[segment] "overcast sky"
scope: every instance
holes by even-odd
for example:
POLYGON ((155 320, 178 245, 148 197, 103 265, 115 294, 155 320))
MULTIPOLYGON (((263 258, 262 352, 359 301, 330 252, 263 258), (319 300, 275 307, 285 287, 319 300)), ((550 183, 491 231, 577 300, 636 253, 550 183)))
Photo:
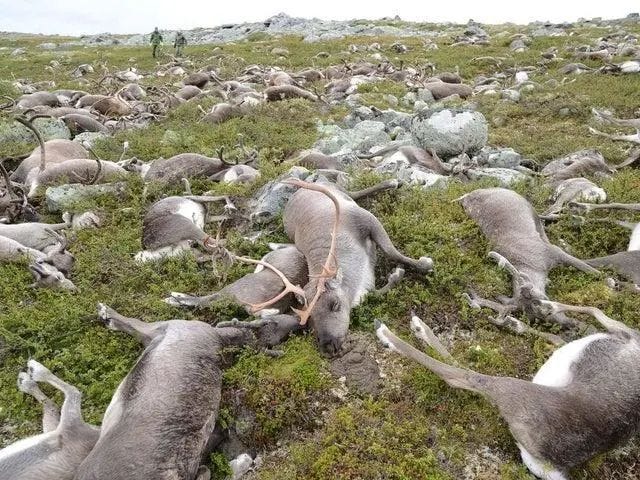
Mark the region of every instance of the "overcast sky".
POLYGON ((517 22, 522 23, 537 20, 557 22, 574 21, 581 17, 619 18, 640 10, 640 0, 515 0, 511 8, 506 7, 507 0, 389 0, 385 1, 371 0, 365 2, 352 0, 119 0, 0 0, 0 31, 75 35, 106 32, 117 33, 145 33, 157 26, 169 29, 186 29, 198 27, 210 27, 226 23, 250 22, 261 21, 281 11, 293 16, 329 19, 378 18, 398 15, 404 20, 465 22, 470 18, 485 23, 517 22))

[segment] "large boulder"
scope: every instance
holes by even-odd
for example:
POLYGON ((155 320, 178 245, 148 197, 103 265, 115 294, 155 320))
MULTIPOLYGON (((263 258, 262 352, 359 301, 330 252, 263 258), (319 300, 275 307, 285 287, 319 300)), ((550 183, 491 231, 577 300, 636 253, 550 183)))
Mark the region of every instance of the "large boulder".
POLYGON ((260 224, 264 224, 273 220, 281 213, 289 199, 298 188, 281 182, 288 178, 294 178, 304 180, 310 175, 310 171, 303 167, 295 166, 286 173, 275 180, 267 183, 257 193, 257 197, 251 203, 251 220, 260 224))
MULTIPOLYGON (((71 139, 71 133, 69 129, 62 120, 55 118, 38 118, 33 121, 34 125, 42 135, 44 141, 55 139, 71 139)), ((0 143, 7 142, 34 142, 36 139, 32 131, 27 128, 23 125, 15 122, 5 123, 0 124, 0 143)))
POLYGON ((479 151, 486 145, 488 138, 488 127, 486 119, 482 113, 468 110, 467 109, 430 109, 421 111, 414 116, 411 123, 411 134, 416 144, 427 150, 433 148, 439 156, 447 158, 463 153, 474 154, 479 151))
POLYGON ((334 125, 323 125, 319 130, 323 137, 313 147, 328 155, 335 154, 345 154, 355 152, 359 152, 363 153, 375 146, 384 145, 392 140, 385 130, 386 126, 383 122, 370 120, 366 120, 356 124, 352 129, 343 129, 334 125))

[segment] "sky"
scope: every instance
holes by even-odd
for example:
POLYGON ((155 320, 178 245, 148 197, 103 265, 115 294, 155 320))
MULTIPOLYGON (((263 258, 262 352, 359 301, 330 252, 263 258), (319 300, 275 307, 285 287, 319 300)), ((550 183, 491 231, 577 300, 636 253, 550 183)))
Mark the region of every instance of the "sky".
POLYGON ((482 23, 526 23, 537 20, 556 22, 574 21, 581 17, 621 18, 632 12, 640 12, 640 1, 636 0, 516 0, 510 8, 506 8, 507 0, 390 0, 384 1, 328 0, 81 0, 0 0, 0 31, 72 35, 103 33, 147 33, 156 26, 162 29, 185 29, 216 26, 220 24, 261 21, 280 12, 297 17, 343 20, 358 18, 374 19, 399 15, 403 20, 437 22, 448 21, 462 23, 471 18, 482 23))

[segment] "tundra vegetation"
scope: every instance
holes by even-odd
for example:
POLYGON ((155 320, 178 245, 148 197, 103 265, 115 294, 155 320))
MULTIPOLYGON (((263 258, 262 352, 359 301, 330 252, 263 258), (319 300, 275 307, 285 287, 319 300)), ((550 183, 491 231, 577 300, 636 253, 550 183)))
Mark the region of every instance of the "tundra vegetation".
MULTIPOLYGON (((409 311, 415 311, 445 343, 458 363, 483 374, 530 379, 555 349, 545 338, 497 329, 490 311, 470 308, 466 295, 471 290, 483 299, 512 294, 510 275, 486 256, 491 248, 480 228, 455 200, 475 189, 499 186, 494 178, 468 182, 451 181, 445 189, 407 186, 366 199, 359 203, 378 218, 399 250, 410 257, 431 256, 435 270, 427 277, 408 268, 404 280, 387 294, 370 293, 351 312, 351 334, 365 338, 375 352, 384 378, 374 390, 344 386, 332 362, 318 351, 313 335, 296 335, 281 346, 284 355, 274 358, 257 349, 243 349, 233 365, 224 371, 219 422, 234 431, 251 454, 261 454, 262 464, 249 479, 476 479, 533 480, 521 462, 519 451, 497 409, 478 396, 451 388, 421 366, 381 352, 374 337, 374 319, 379 319, 400 336, 409 339, 409 311)), ((31 288, 27 262, 0 263, 0 447, 41 431, 42 407, 15 388, 18 373, 32 357, 82 392, 83 420, 97 427, 119 383, 132 368, 143 347, 131 337, 109 334, 95 318, 96 304, 101 301, 127 316, 153 321, 179 318, 207 322, 249 317, 244 308, 226 300, 187 310, 162 301, 172 291, 203 295, 218 291, 254 269, 252 265, 219 261, 204 263, 187 254, 156 263, 136 262, 145 212, 154 201, 184 192, 180 184, 145 183, 141 177, 128 176, 123 199, 101 194, 73 205, 73 213, 98 212, 101 228, 80 230, 68 247, 76 259, 72 279, 78 292, 31 288)), ((435 65, 435 73, 457 71, 465 84, 473 85, 476 77, 538 64, 554 46, 564 61, 528 73, 537 88, 522 91, 518 101, 482 94, 442 101, 448 106, 474 105, 489 121, 488 146, 511 148, 540 165, 582 149, 597 149, 611 166, 628 159, 630 144, 590 133, 590 124, 614 134, 617 128, 593 123, 592 109, 607 110, 624 119, 640 118, 640 79, 637 74, 617 75, 597 72, 604 60, 567 51, 611 34, 613 27, 579 22, 566 28, 567 36, 532 36, 523 52, 512 49, 513 35, 527 33, 534 27, 510 25, 483 26, 490 36, 487 45, 460 44, 454 34, 436 39, 439 49, 428 49, 423 37, 351 37, 308 44, 293 36, 250 35, 249 40, 221 45, 189 45, 190 72, 214 63, 219 79, 233 79, 252 65, 280 67, 288 73, 368 59, 371 52, 350 52, 349 46, 379 43, 382 53, 396 65, 435 65), (595 71, 578 75, 563 74, 558 67, 570 61, 579 61, 595 71), (276 48, 288 51, 285 57, 269 54, 276 48), (408 48, 403 52, 393 44, 398 41, 408 48)), ((285 159, 312 146, 318 138, 318 122, 340 124, 349 110, 348 106, 300 98, 263 103, 217 124, 200 120, 219 100, 197 97, 171 109, 143 128, 122 129, 92 145, 101 160, 119 162, 126 141, 127 155, 145 162, 189 152, 214 157, 222 146, 232 156, 242 156, 238 143, 256 150, 259 175, 252 183, 228 184, 202 179, 191 181, 192 193, 229 196, 240 209, 261 187, 291 168, 285 159)), ((74 39, 4 34, 0 36, 0 97, 19 98, 14 82, 55 82, 55 89, 79 89, 98 94, 105 72, 124 71, 134 65, 141 73, 158 70, 148 47, 72 45, 50 51, 37 45, 74 39), (80 80, 68 74, 80 64, 93 66, 80 80), (17 48, 26 49, 23 55, 7 54, 17 48)), ((640 295, 632 289, 611 290, 601 278, 565 265, 550 270, 546 296, 564 304, 595 306, 632 328, 639 328, 640 295)), ((549 241, 583 260, 627 250, 630 230, 611 222, 577 222, 575 217, 561 216, 545 226, 549 241)), ((636 440, 574 469, 571 479, 637 479, 640 449, 636 440)), ((277 217, 254 243, 246 238, 261 225, 221 229, 226 248, 243 257, 260 258, 269 251, 268 242, 288 242, 281 219, 277 217)), ((609 177, 593 176, 589 179, 607 192, 607 202, 640 203, 640 171, 630 166, 609 177)), ((411 107, 395 103, 409 91, 404 81, 387 79, 358 87, 362 105, 411 111, 411 107)), ((542 175, 510 186, 541 212, 548 210, 553 188, 542 175)), ((0 158, 30 154, 37 142, 10 137, 0 143, 0 158)), ((364 189, 386 179, 384 174, 353 170, 350 190, 364 189)), ((223 479, 229 473, 224 452, 216 452, 209 460, 213 478, 223 479)), ((560 325, 515 313, 516 317, 547 333, 565 334, 560 325)), ((597 210, 588 216, 637 221, 637 213, 597 210)), ((395 264, 379 254, 376 275, 379 287, 395 264)), ((139 81, 147 89, 180 81, 150 74, 139 81)), ((42 390, 59 405, 63 395, 43 384, 42 390)), ((624 23, 626 33, 640 37, 640 23, 624 23)), ((13 121, 9 110, 1 110, 0 131, 13 121)), ((58 224, 60 216, 44 213, 40 221, 58 224)), ((426 34, 443 26, 417 24, 426 34)))

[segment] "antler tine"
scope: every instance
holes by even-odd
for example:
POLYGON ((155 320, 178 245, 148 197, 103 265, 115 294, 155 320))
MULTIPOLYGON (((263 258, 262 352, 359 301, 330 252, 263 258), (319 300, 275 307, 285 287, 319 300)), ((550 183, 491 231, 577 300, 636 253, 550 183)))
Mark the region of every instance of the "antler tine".
POLYGON ((277 302, 289 293, 293 293, 299 295, 304 299, 306 305, 305 291, 299 286, 293 285, 281 271, 272 265, 262 260, 257 260, 245 257, 240 257, 229 252, 233 259, 252 264, 261 265, 271 270, 278 276, 285 286, 285 289, 273 298, 259 304, 248 304, 251 308, 251 312, 255 313, 277 302))
POLYGON ((292 309, 300 316, 300 325, 305 325, 321 294, 326 291, 325 285, 328 278, 334 277, 337 272, 337 264, 336 253, 337 237, 341 210, 338 198, 326 187, 322 185, 306 182, 296 179, 285 179, 283 183, 320 192, 324 194, 330 198, 334 204, 336 212, 331 235, 331 242, 330 249, 325 262, 322 268, 322 272, 317 276, 318 280, 315 295, 304 310, 292 309))
POLYGON ((45 144, 43 139, 39 131, 32 122, 31 119, 27 119, 22 116, 14 116, 14 120, 22 124, 34 133, 39 144, 41 149, 41 156, 40 171, 44 171, 46 163, 45 154, 45 144))

